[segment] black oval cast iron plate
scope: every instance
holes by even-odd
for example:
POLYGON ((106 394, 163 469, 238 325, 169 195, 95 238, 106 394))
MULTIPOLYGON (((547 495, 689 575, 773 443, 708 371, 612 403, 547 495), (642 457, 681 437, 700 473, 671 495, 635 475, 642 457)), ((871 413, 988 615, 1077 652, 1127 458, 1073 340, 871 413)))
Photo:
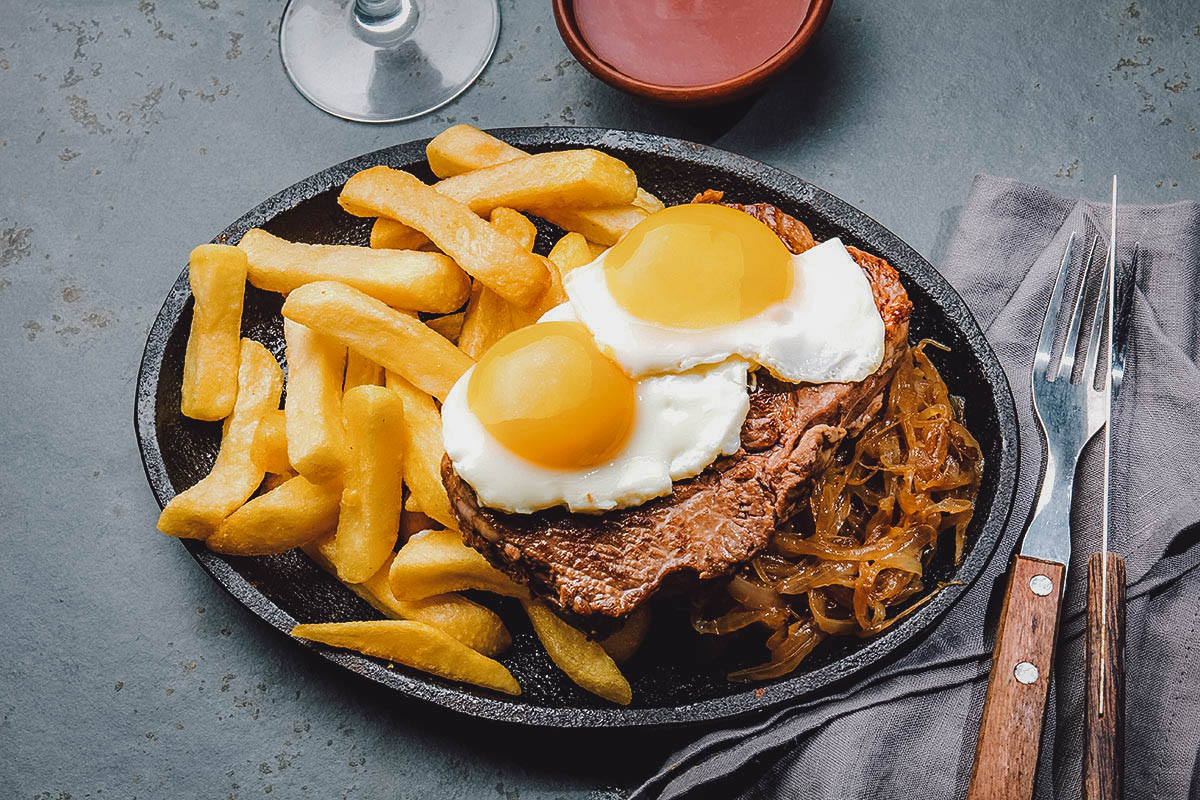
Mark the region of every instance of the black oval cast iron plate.
MULTIPOLYGON (((635 697, 630 707, 616 707, 579 689, 557 670, 542 650, 517 604, 489 597, 479 598, 499 611, 513 634, 514 644, 501 659, 524 688, 521 697, 507 697, 345 651, 303 644, 327 659, 401 693, 478 717, 545 727, 652 727, 702 723, 767 709, 815 692, 913 645, 915 637, 934 623, 978 576, 996 548, 1011 507, 1018 463, 1014 401, 999 363, 962 299, 926 260, 874 220, 810 183, 747 158, 694 143, 647 134, 588 128, 514 128, 492 133, 529 152, 591 146, 622 158, 636 171, 640 183, 670 205, 689 201, 701 189, 722 189, 732 201, 773 203, 808 224, 819 241, 832 236, 888 259, 899 271, 913 301, 912 340, 929 336, 950 347, 949 353, 932 352, 952 391, 965 399, 966 424, 980 442, 985 456, 985 473, 963 561, 955 567, 945 546, 929 568, 927 586, 951 582, 928 602, 876 638, 828 640, 790 676, 757 684, 733 684, 724 677, 731 668, 761 661, 766 651, 753 642, 717 642, 691 633, 682 617, 669 609, 658 613, 646 645, 625 667, 635 697)), ((220 424, 190 421, 179 413, 179 388, 192 303, 185 269, 171 289, 148 337, 138 379, 135 426, 149 483, 160 505, 208 473, 219 446, 220 424)), ((296 622, 374 619, 380 615, 297 551, 260 558, 225 557, 208 551, 200 541, 182 542, 206 570, 255 614, 286 635, 296 622)), ((215 240, 234 244, 250 227, 262 227, 284 238, 309 242, 366 244, 370 222, 343 213, 335 201, 341 185, 355 172, 378 163, 409 170, 432 182, 424 156, 426 141, 416 141, 366 154, 325 170, 273 196, 226 228, 215 240)), ((247 287, 242 333, 263 343, 283 362, 281 296, 247 287)), ((541 222, 537 249, 545 254, 559 231, 541 222)))

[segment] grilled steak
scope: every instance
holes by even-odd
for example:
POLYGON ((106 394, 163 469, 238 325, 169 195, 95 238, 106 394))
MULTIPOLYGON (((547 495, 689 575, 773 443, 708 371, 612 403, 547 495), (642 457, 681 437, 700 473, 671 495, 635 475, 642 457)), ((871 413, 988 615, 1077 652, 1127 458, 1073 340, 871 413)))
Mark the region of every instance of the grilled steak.
MULTIPOLYGON (((594 515, 569 513, 562 507, 531 514, 508 514, 481 506, 472 488, 458 476, 448 458, 443 458, 442 475, 465 541, 483 553, 492 563, 588 630, 603 633, 658 591, 728 574, 764 547, 779 523, 787 519, 844 438, 856 435, 881 409, 884 392, 897 360, 906 346, 911 305, 895 270, 886 261, 851 247, 849 252, 866 274, 885 325, 885 357, 878 371, 859 383, 785 385, 760 371, 742 431, 742 448, 732 456, 720 458, 696 477, 676 482, 671 493, 636 507, 594 515)), ((795 254, 815 245, 807 226, 771 205, 732 205, 765 222, 795 254)), ((710 191, 697 196, 695 202, 721 202, 722 193, 710 191)))

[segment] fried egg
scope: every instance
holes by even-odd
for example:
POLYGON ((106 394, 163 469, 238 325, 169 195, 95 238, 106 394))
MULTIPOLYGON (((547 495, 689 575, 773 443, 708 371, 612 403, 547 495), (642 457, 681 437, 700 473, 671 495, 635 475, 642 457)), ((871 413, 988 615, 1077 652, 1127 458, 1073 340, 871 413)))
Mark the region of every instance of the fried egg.
POLYGON ((671 492, 673 482, 697 475, 717 458, 739 450, 740 430, 749 409, 746 360, 734 359, 684 372, 633 379, 598 350, 588 329, 573 320, 570 308, 560 305, 535 325, 521 328, 500 340, 456 382, 442 406, 444 447, 458 474, 473 487, 482 505, 508 512, 527 513, 564 504, 571 512, 598 512, 634 506, 671 492))
POLYGON ((742 211, 711 203, 674 206, 649 216, 594 261, 567 274, 563 284, 576 316, 592 333, 600 349, 635 378, 656 373, 683 373, 697 366, 741 357, 765 368, 780 379, 795 383, 850 382, 864 379, 881 365, 884 347, 884 327, 866 276, 837 237, 794 256, 766 225, 742 211))

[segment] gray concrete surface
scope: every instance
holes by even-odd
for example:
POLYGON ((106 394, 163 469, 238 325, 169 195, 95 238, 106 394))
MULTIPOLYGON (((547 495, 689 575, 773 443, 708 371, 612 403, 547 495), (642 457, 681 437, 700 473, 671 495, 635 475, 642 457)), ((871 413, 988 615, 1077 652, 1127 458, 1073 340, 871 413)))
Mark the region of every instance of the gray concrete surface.
POLYGON ((347 157, 466 121, 483 126, 574 124, 640 129, 708 142, 784 167, 863 208, 937 262, 974 172, 988 171, 1032 181, 1059 192, 1100 198, 1114 169, 1129 201, 1161 202, 1200 197, 1200 8, 1191 0, 977 3, 838 0, 817 46, 765 94, 733 110, 699 114, 665 110, 630 99, 594 80, 572 60, 556 34, 548 1, 505 0, 497 55, 477 84, 444 110, 412 123, 377 127, 340 122, 307 105, 281 73, 275 37, 283 3, 245 0, 106 0, 0 4, 0 418, 0 798, 74 798, 549 798, 615 794, 657 764, 678 738, 562 739, 479 725, 417 706, 351 679, 288 643, 231 600, 174 543, 153 531, 157 509, 143 477, 131 426, 133 381, 150 322, 191 248, 273 192, 347 157))

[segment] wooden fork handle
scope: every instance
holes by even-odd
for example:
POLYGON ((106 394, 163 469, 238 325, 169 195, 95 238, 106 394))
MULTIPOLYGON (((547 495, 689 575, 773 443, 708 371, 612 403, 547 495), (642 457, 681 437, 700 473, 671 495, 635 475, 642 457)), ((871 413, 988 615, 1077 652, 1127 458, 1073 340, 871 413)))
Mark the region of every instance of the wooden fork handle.
POLYGON ((1086 651, 1086 694, 1082 797, 1086 800, 1120 800, 1123 790, 1124 672, 1126 575, 1124 561, 1112 552, 1092 555, 1088 564, 1088 585, 1086 651), (1108 560, 1107 583, 1105 587, 1102 557, 1108 560), (1104 692, 1103 710, 1098 699, 1102 687, 1104 692), (1107 591, 1106 603, 1102 602, 1102 585, 1107 591))
POLYGON ((992 665, 967 800, 1028 800, 1032 795, 1057 635, 1066 567, 1062 564, 1017 555, 1013 565, 996 634, 992 665))

